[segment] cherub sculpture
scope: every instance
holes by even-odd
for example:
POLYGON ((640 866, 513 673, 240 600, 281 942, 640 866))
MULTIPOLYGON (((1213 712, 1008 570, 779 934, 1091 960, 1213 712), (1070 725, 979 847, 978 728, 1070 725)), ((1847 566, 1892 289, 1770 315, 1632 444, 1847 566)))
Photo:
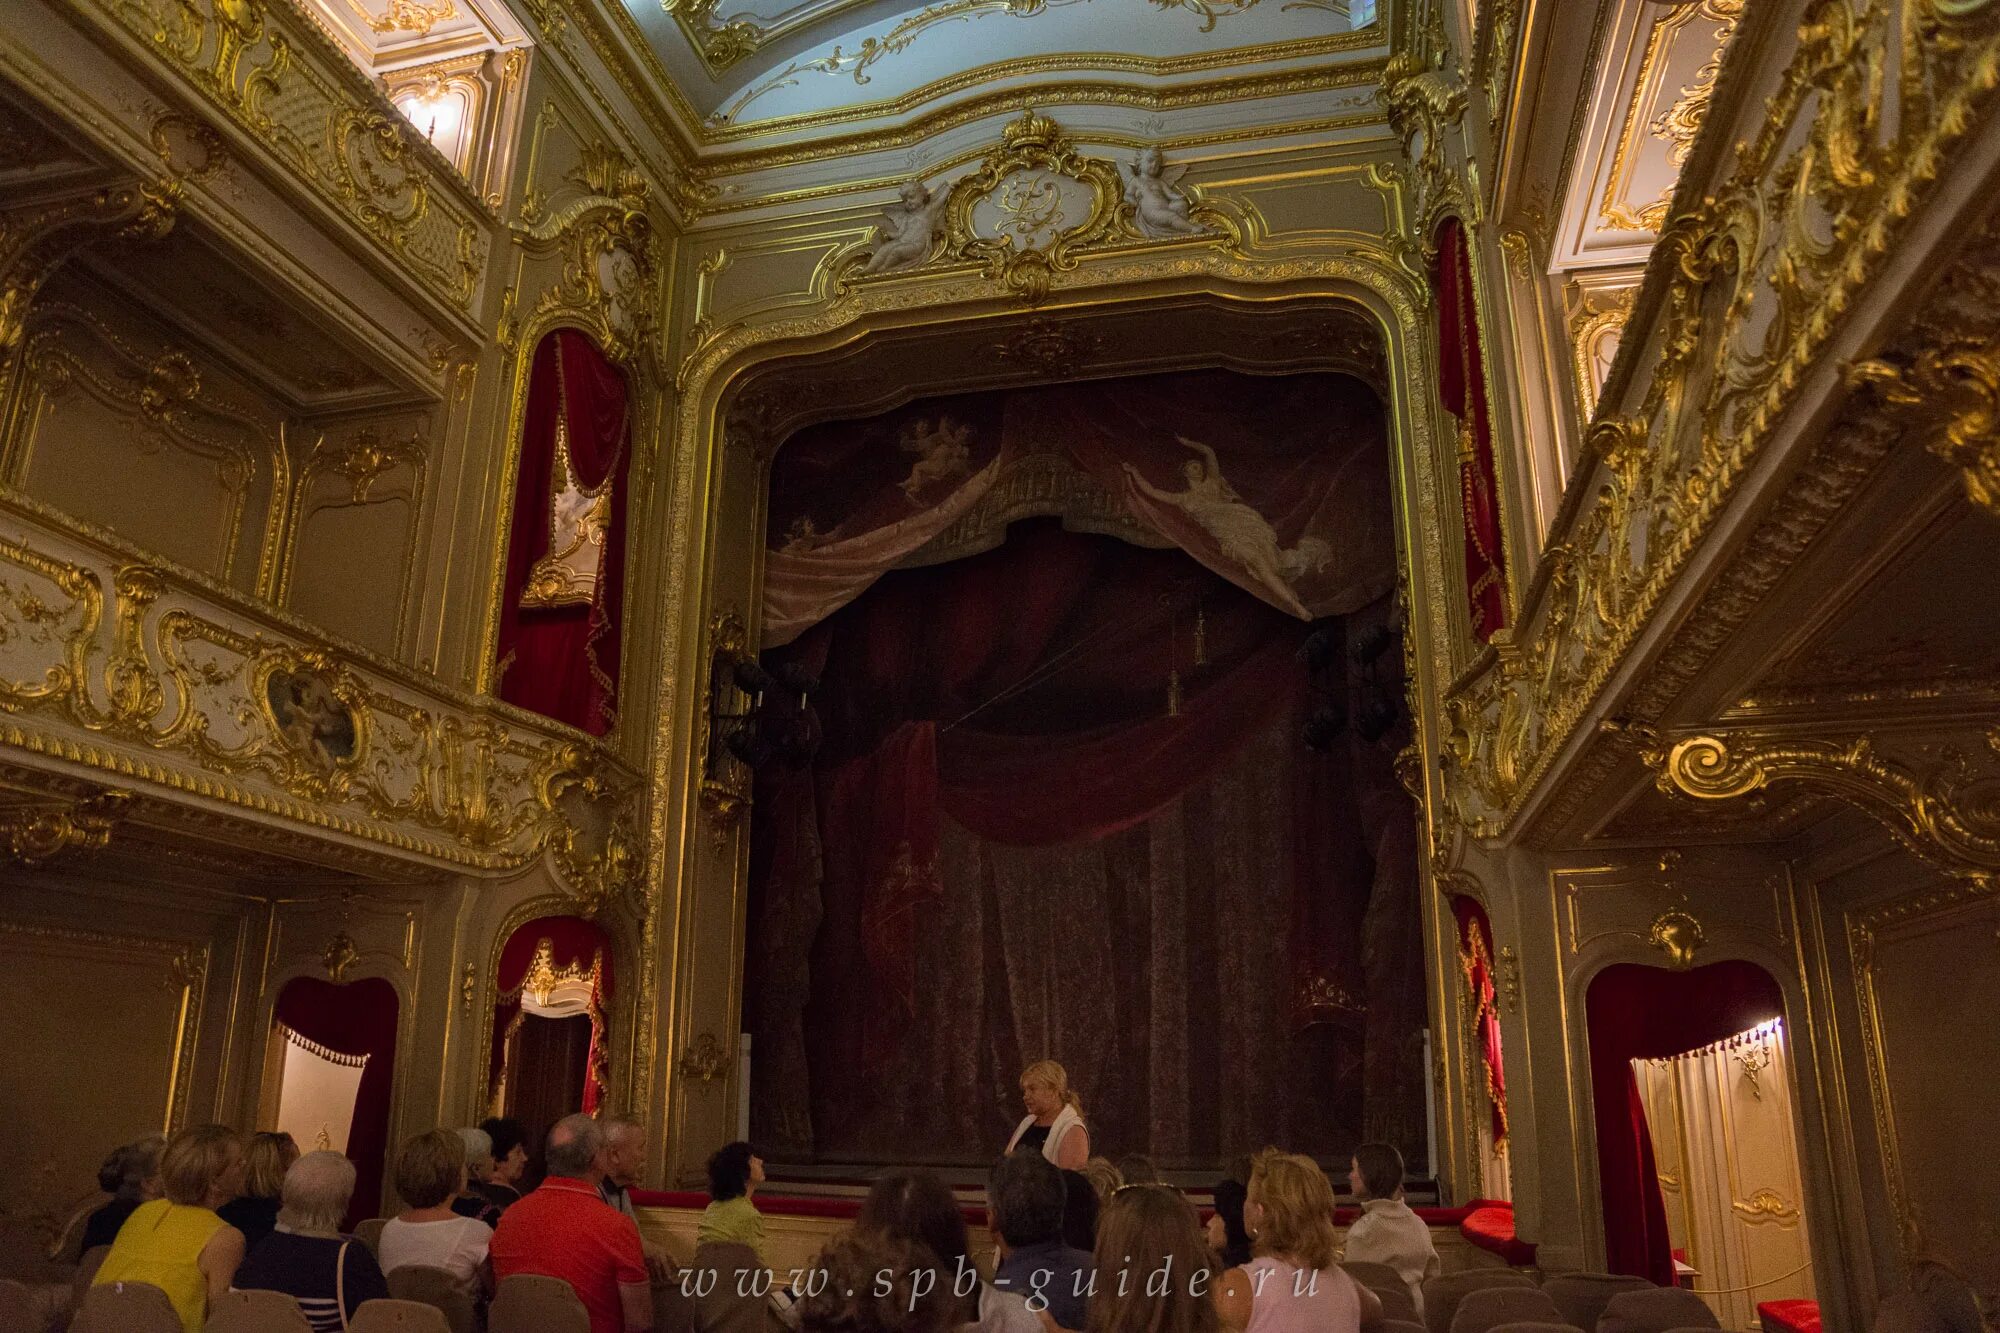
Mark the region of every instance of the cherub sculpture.
POLYGON ((875 231, 875 248, 869 255, 863 270, 867 274, 877 274, 920 264, 929 258, 934 245, 936 229, 948 194, 944 191, 932 192, 920 179, 905 183, 900 192, 900 202, 885 209, 884 221, 875 231))
POLYGON ((1141 150, 1131 163, 1119 162, 1118 166, 1126 199, 1132 205, 1134 226, 1142 236, 1159 239, 1202 233, 1206 228, 1191 218, 1189 200, 1179 183, 1186 171, 1185 165, 1166 167, 1158 148, 1148 147, 1141 150))

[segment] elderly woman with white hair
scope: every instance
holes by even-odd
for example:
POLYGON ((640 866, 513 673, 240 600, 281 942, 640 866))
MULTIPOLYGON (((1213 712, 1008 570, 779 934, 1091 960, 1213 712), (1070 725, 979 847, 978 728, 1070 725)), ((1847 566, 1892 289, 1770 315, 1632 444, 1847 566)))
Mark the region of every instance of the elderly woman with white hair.
POLYGON ((480 1221, 490 1227, 497 1226, 502 1210, 489 1199, 481 1187, 490 1177, 494 1163, 492 1139, 487 1131, 479 1127, 466 1127, 455 1130, 464 1145, 466 1160, 466 1181, 451 1202, 451 1210, 458 1215, 480 1221))
POLYGON ((341 1153, 318 1151, 300 1157, 285 1173, 276 1229, 252 1250, 235 1277, 234 1288, 279 1291, 297 1299, 314 1333, 334 1333, 345 1328, 364 1301, 389 1297, 387 1283, 373 1253, 364 1244, 341 1234, 339 1227, 349 1205, 356 1181, 356 1169, 341 1153))

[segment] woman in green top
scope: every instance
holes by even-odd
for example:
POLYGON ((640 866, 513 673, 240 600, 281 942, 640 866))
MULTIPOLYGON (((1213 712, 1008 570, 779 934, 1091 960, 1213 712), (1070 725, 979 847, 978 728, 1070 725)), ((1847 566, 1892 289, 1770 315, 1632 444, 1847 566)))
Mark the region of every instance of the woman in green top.
POLYGON ((747 1142, 735 1142, 724 1146, 711 1156, 707 1164, 712 1202, 705 1208, 699 1224, 697 1243, 730 1242, 751 1246, 762 1263, 763 1219, 751 1200, 756 1187, 765 1181, 764 1164, 747 1142))

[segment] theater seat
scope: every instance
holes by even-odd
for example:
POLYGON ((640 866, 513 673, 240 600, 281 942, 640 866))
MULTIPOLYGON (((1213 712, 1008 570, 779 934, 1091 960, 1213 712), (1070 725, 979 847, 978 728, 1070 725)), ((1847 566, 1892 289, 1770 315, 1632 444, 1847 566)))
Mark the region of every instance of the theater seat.
POLYGON ((364 1302, 358 1309, 348 1326, 348 1333, 449 1333, 449 1327, 442 1312, 434 1307, 414 1302, 391 1299, 375 1299, 364 1302))
POLYGON ((356 1225, 353 1236, 379 1257, 380 1240, 388 1218, 377 1218, 364 1219, 356 1225))
POLYGON ((501 1280, 488 1313, 488 1333, 591 1333, 590 1314, 568 1282, 550 1276, 515 1274, 501 1280))
POLYGON ((1446 1274, 1428 1279, 1423 1283, 1424 1321, 1430 1333, 1450 1333, 1457 1306, 1467 1293, 1493 1287, 1534 1287, 1533 1281, 1524 1275, 1507 1270, 1493 1269, 1478 1269, 1446 1274))
POLYGON ((1678 1288, 1650 1288, 1621 1293, 1611 1299, 1597 1325, 1597 1333, 1662 1333, 1681 1328, 1720 1329, 1720 1324, 1712 1309, 1694 1292, 1678 1288))
POLYGON ((68 1333, 184 1333, 183 1324, 164 1291, 148 1284, 133 1282, 117 1282, 90 1286, 68 1333))
POLYGON ((1653 1284, 1638 1276, 1591 1273, 1566 1273, 1548 1277, 1543 1284, 1543 1290, 1554 1302, 1564 1321, 1587 1330, 1594 1330, 1606 1307, 1614 1297, 1626 1291, 1653 1290, 1653 1284))
POLYGON ((1384 1317, 1418 1323, 1422 1322, 1414 1301, 1402 1283, 1391 1286, 1382 1286, 1366 1284, 1382 1304, 1384 1317))
POLYGON ((1467 1292, 1458 1303, 1451 1326, 1451 1333, 1487 1333, 1504 1324, 1527 1322, 1562 1323, 1558 1309, 1546 1294, 1532 1286, 1498 1286, 1467 1292))
POLYGON ((422 1265, 405 1265, 385 1274, 390 1294, 394 1299, 434 1306, 444 1315, 452 1333, 476 1333, 476 1313, 472 1295, 455 1275, 445 1269, 422 1265))
POLYGON ((266 1290, 233 1290, 211 1303, 205 1328, 206 1333, 311 1333, 311 1327, 296 1299, 288 1294, 266 1290))
POLYGON ((1403 1281, 1399 1273, 1389 1265, 1365 1261, 1344 1261, 1338 1265, 1361 1285, 1373 1288, 1388 1286, 1403 1287, 1403 1281))
POLYGON ((764 1267, 755 1249, 741 1243, 711 1242, 698 1245, 692 1266, 695 1292, 700 1293, 705 1285, 708 1292, 693 1297, 695 1333, 765 1333, 768 1296, 739 1294, 739 1290, 755 1292, 755 1287, 739 1283, 738 1274, 762 1271, 764 1267))

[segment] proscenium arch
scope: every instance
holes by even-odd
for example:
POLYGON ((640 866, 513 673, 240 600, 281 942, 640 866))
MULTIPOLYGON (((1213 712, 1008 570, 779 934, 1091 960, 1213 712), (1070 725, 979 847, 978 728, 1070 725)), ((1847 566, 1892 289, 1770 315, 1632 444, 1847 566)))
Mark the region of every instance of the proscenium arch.
MULTIPOLYGON (((1089 265, 1069 277, 1050 302, 1031 310, 981 278, 952 276, 918 288, 906 282, 867 286, 799 318, 726 328, 691 353, 677 377, 670 494, 665 499, 668 545, 662 594, 647 877, 665 982, 646 1021, 664 1073, 643 1103, 665 1112, 664 1163, 669 1182, 693 1181, 707 1152, 734 1135, 740 1089, 732 1067, 722 1088, 696 1078, 676 1063, 700 1036, 713 1034, 733 1051, 741 1022, 748 849, 745 827, 712 829, 699 806, 702 756, 696 752, 710 626, 717 614, 733 610, 758 635, 769 453, 729 439, 729 418, 746 388, 775 371, 821 360, 896 334, 975 338, 989 345, 1034 316, 1078 327, 1102 317, 1199 302, 1261 314, 1337 310, 1361 316, 1382 345, 1400 583, 1409 608, 1407 626, 1421 697, 1437 697, 1474 658, 1474 646, 1452 609, 1448 534, 1456 534, 1457 457, 1438 453, 1444 433, 1429 388, 1436 356, 1427 327, 1428 292, 1409 274, 1372 255, 1260 260, 1211 253, 1170 264, 1089 265)), ((1439 894, 1422 894, 1431 1028, 1447 1043, 1460 1040, 1439 894)), ((1471 1131, 1453 1087, 1439 1088, 1441 1170, 1452 1188, 1471 1131)), ((1426 849, 1439 749, 1439 718, 1419 717, 1415 726, 1423 773, 1419 834, 1426 849)), ((952 391, 949 382, 927 382, 921 361, 911 364, 908 397, 952 391)), ((1188 368, 1225 359, 1182 348, 1173 364, 1188 368)), ((1460 1076, 1446 1060, 1448 1082, 1460 1076)))

